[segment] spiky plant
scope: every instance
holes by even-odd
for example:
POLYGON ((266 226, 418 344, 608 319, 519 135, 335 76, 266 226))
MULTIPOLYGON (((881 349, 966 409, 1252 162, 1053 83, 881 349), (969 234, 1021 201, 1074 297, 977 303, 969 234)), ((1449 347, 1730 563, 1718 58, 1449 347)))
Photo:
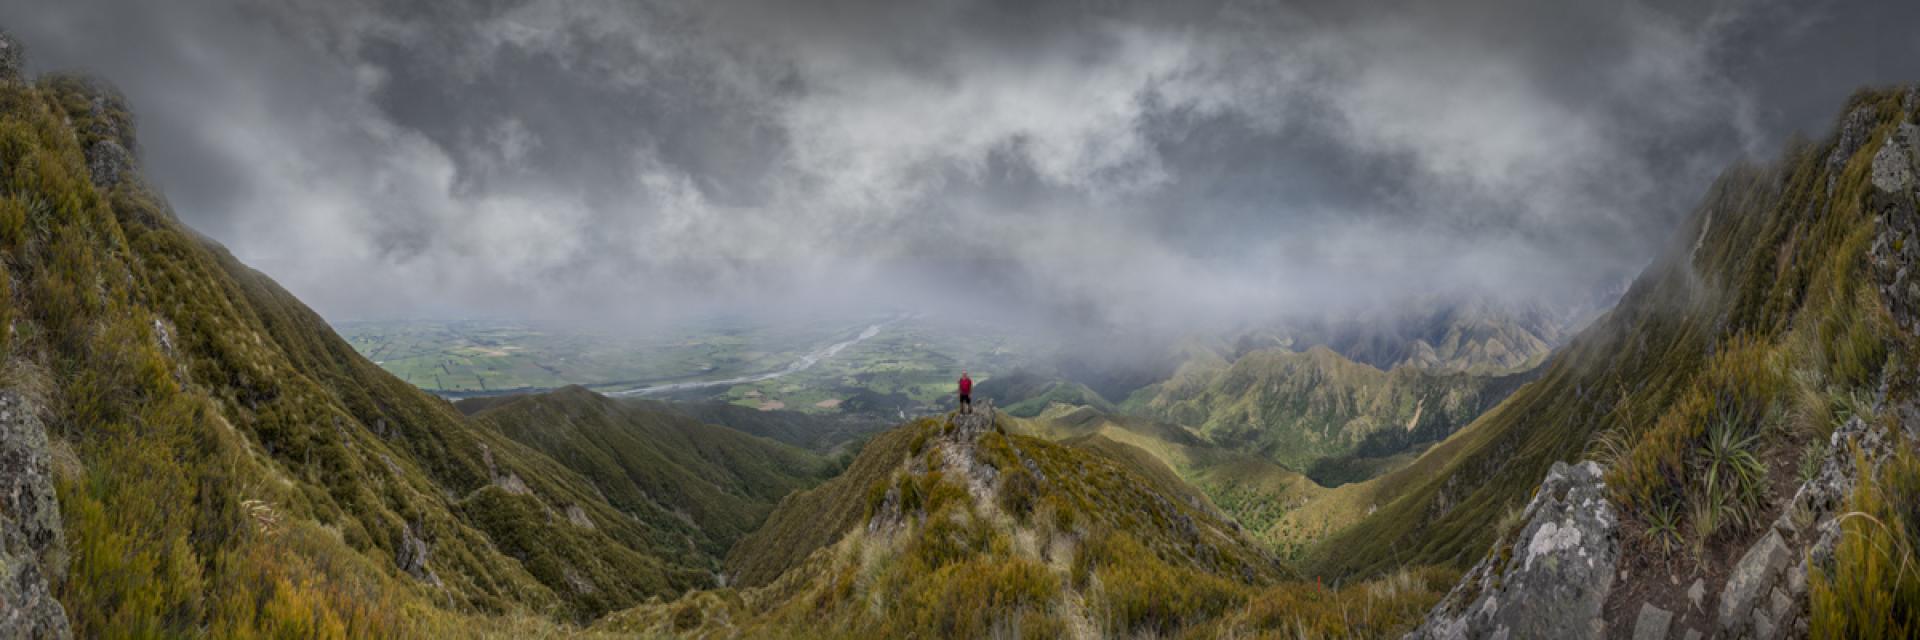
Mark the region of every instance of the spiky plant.
POLYGON ((1663 503, 1657 505, 1648 513, 1647 524, 1645 532, 1651 547, 1659 550, 1663 557, 1669 556, 1681 546, 1682 542, 1679 526, 1678 514, 1672 505, 1663 503))
POLYGON ((1802 485, 1812 482, 1818 476, 1826 455, 1826 442, 1815 441, 1803 450, 1802 456, 1797 469, 1797 478, 1802 485))
POLYGON ((1697 464, 1703 495, 1711 499, 1707 501, 1721 517, 1717 522, 1750 525, 1766 470, 1758 455, 1759 433, 1749 433, 1739 418, 1727 416, 1715 421, 1709 428, 1705 445, 1701 448, 1697 464))

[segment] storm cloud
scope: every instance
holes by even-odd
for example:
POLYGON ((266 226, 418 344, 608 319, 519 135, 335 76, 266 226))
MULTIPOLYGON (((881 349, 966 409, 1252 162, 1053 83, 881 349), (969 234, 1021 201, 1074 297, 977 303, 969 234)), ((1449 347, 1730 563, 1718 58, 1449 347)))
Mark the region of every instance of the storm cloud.
POLYGON ((399 315, 551 315, 633 322, 717 308, 913 308, 952 302, 1075 323, 1158 324, 1232 321, 1444 292, 1550 301, 1585 298, 1636 273, 1729 162, 1773 155, 1792 134, 1822 135, 1853 88, 1920 79, 1920 8, 1909 2, 1195 2, 680 2, 497 0, 483 2, 0 0, 0 24, 27 44, 32 69, 90 71, 123 89, 139 114, 145 167, 182 217, 334 319, 399 315))

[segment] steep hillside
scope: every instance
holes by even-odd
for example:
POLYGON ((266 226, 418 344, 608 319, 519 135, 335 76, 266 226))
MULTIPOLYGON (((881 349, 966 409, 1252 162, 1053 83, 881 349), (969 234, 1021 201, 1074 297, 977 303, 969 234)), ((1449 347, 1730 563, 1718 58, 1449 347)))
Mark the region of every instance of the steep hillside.
POLYGON ((181 225, 139 175, 131 114, 117 94, 85 79, 57 76, 28 82, 11 63, 0 70, 0 295, 0 391, 17 400, 10 409, 44 422, 63 540, 41 549, 45 578, 79 635, 428 634, 450 619, 420 607, 459 612, 554 615, 579 620, 656 595, 669 595, 710 582, 711 561, 687 543, 699 533, 690 523, 643 524, 612 506, 581 476, 495 431, 470 425, 451 406, 388 375, 352 351, 320 318, 267 278, 181 225))
POLYGON ((992 398, 1005 406, 1004 412, 1017 417, 1032 417, 1038 415, 1052 405, 1057 403, 1078 406, 1089 406, 1105 411, 1113 411, 1113 404, 1085 385, 1071 381, 1037 374, 1023 370, 994 376, 975 385, 975 395, 984 398, 992 398))
POLYGON ((742 575, 741 588, 693 593, 675 602, 646 605, 610 616, 595 629, 699 637, 1011 637, 1240 636, 1263 632, 1379 636, 1405 631, 1454 573, 1428 569, 1338 590, 1286 579, 1282 568, 1151 455, 1095 434, 1064 443, 1005 433, 988 409, 977 415, 915 421, 880 436, 855 461, 848 475, 784 502, 765 528, 738 546, 729 566, 752 567, 785 566, 773 580, 742 575), (823 528, 837 530, 831 538, 811 537, 823 528))
POLYGON ((610 504, 642 521, 665 527, 687 519, 696 527, 696 545, 717 558, 741 536, 758 526, 778 500, 793 491, 815 485, 833 470, 823 458, 802 450, 676 414, 651 411, 596 394, 577 385, 555 391, 519 396, 473 415, 474 420, 545 454, 588 479, 610 504))
POLYGON ((1912 173, 1911 150, 1899 147, 1913 129, 1915 93, 1862 92, 1851 101, 1835 133, 1822 143, 1799 143, 1774 165, 1735 167, 1720 179, 1697 210, 1690 226, 1631 287, 1615 308, 1551 358, 1540 378, 1399 472, 1333 492, 1329 500, 1349 505, 1376 504, 1380 511, 1320 545, 1311 569, 1325 575, 1366 575, 1403 562, 1467 563, 1487 548, 1499 529, 1489 522, 1508 522, 1552 463, 1588 454, 1604 464, 1606 489, 1620 511, 1634 573, 1684 554, 1710 579, 1732 564, 1727 555, 1749 545, 1791 491, 1794 473, 1841 420, 1908 393, 1914 363, 1911 334, 1896 330, 1896 314, 1913 296, 1903 285, 1912 246, 1889 212, 1913 206, 1912 181, 1884 178, 1882 173, 1912 173))
POLYGON ((1057 405, 1053 410, 1031 419, 1006 419, 1009 430, 1108 453, 1110 458, 1125 459, 1136 454, 1147 456, 1201 493, 1247 531, 1250 537, 1264 544, 1283 559, 1295 559, 1308 543, 1329 529, 1325 524, 1286 517, 1299 505, 1313 503, 1327 491, 1308 477, 1280 466, 1261 456, 1216 446, 1184 427, 1134 416, 1110 414, 1086 407, 1072 408, 1057 405))
POLYGON ((1526 375, 1491 377, 1460 373, 1431 373, 1407 366, 1385 371, 1347 359, 1328 347, 1315 346, 1302 353, 1277 348, 1252 351, 1230 362, 1220 357, 1193 358, 1170 379, 1138 391, 1122 406, 1125 411, 1194 427, 1202 437, 1224 448, 1253 452, 1289 468, 1308 472, 1327 485, 1369 476, 1366 467, 1349 464, 1355 458, 1391 456, 1416 445, 1440 440, 1503 398, 1526 375))
POLYGON ((646 411, 681 414, 707 424, 718 425, 753 435, 768 438, 821 453, 836 450, 887 427, 889 423, 856 414, 817 414, 786 410, 763 410, 720 401, 689 402, 670 402, 639 398, 621 398, 620 402, 646 411))

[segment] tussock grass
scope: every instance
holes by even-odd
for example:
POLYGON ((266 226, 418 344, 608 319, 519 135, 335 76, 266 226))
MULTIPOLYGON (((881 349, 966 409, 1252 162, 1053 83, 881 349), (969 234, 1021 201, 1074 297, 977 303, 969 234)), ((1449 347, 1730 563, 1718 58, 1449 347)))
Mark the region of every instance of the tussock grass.
POLYGON ((1809 573, 1810 635, 1817 638, 1913 637, 1920 632, 1920 502, 1912 499, 1920 494, 1920 460, 1909 445, 1877 469, 1868 470, 1846 505, 1849 510, 1839 518, 1842 536, 1829 563, 1809 573))

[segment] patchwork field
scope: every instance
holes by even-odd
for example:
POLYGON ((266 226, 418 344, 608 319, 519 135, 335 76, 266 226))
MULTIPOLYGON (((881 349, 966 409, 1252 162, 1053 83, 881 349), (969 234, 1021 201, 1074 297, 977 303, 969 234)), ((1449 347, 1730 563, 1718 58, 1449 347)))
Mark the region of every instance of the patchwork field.
POLYGON ((715 399, 764 410, 782 409, 815 413, 841 412, 912 415, 928 412, 951 400, 953 380, 964 367, 979 381, 1033 363, 1033 341, 1001 330, 908 316, 822 318, 770 326, 739 319, 717 319, 631 337, 556 331, 516 323, 403 321, 342 323, 336 328, 362 354, 415 386, 449 397, 488 395, 581 385, 606 394, 693 400, 715 399))

